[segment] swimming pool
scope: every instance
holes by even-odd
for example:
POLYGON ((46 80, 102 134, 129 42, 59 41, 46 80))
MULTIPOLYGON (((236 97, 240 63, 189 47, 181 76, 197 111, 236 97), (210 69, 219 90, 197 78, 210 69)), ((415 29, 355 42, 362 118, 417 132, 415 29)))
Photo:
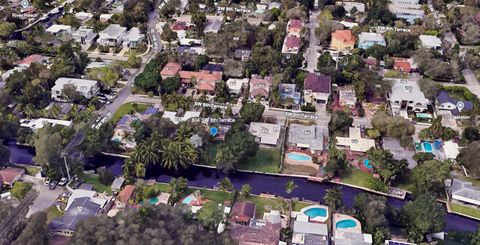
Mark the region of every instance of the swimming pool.
POLYGON ((326 217, 327 215, 327 210, 324 208, 316 207, 312 207, 314 208, 310 208, 304 211, 303 212, 303 213, 311 218, 320 217, 326 217))
POLYGON ((287 153, 287 158, 292 160, 303 161, 307 161, 311 160, 311 157, 307 155, 297 153, 293 152, 288 154, 287 153))
POLYGON ((159 201, 159 198, 158 197, 154 197, 149 199, 149 203, 152 205, 156 205, 159 201))
POLYGON ((190 204, 188 203, 192 202, 193 198, 193 196, 188 196, 181 202, 184 204, 190 204))
POLYGON ((432 143, 428 142, 423 142, 422 145, 425 153, 426 152, 431 153, 433 152, 433 148, 432 143))
POLYGON ((367 169, 371 169, 374 167, 370 164, 370 160, 368 159, 364 159, 363 163, 364 161, 364 165, 367 169))
POLYGON ((344 229, 351 228, 355 228, 357 225, 355 221, 351 219, 347 219, 339 221, 336 224, 336 228, 339 229, 339 228, 344 229))

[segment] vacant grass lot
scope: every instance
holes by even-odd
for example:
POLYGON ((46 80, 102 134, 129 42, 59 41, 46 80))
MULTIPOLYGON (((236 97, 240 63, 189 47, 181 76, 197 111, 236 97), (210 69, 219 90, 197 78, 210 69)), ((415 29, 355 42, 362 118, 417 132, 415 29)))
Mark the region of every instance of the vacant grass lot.
POLYGON ((93 186, 94 190, 100 193, 106 192, 106 193, 110 194, 112 193, 111 186, 107 186, 103 184, 99 181, 99 177, 96 175, 85 175, 80 178, 85 182, 85 183, 94 185, 93 186))
POLYGON ((131 103, 126 103, 120 106, 116 112, 114 114, 112 119, 115 123, 116 122, 124 115, 128 114, 132 114, 136 112, 138 112, 140 113, 145 111, 151 105, 147 104, 134 103, 130 102, 131 103))
POLYGON ((259 148, 255 156, 249 158, 240 164, 239 164, 238 168, 242 170, 247 170, 263 172, 278 173, 280 164, 281 156, 281 152, 279 149, 259 148))
POLYGON ((371 174, 361 171, 363 170, 351 168, 345 171, 341 178, 341 181, 348 184, 364 187, 367 187, 367 181, 371 178, 372 178, 371 174))
POLYGON ((460 213, 478 218, 480 218, 480 210, 475 208, 464 206, 460 204, 454 203, 449 203, 451 210, 455 212, 460 213))

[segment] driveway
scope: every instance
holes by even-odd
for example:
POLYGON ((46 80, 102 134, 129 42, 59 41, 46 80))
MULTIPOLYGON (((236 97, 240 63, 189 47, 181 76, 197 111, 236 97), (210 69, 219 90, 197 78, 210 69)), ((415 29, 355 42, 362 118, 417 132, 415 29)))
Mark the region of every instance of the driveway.
POLYGON ((57 198, 63 193, 65 192, 64 188, 59 186, 54 190, 49 190, 48 186, 43 184, 43 180, 27 175, 22 178, 26 181, 33 183, 33 189, 39 193, 33 203, 29 208, 29 210, 26 216, 27 218, 31 215, 37 212, 44 211, 56 203, 57 198))
POLYGON ((307 32, 309 36, 310 34, 309 41, 309 46, 306 50, 305 53, 305 57, 307 64, 307 71, 310 72, 314 72, 317 66, 317 62, 320 55, 317 50, 321 47, 317 45, 317 41, 315 33, 315 29, 319 27, 318 20, 317 22, 317 17, 320 13, 320 11, 314 11, 316 12, 311 12, 310 16, 309 21, 306 25, 306 27, 310 30, 307 32))

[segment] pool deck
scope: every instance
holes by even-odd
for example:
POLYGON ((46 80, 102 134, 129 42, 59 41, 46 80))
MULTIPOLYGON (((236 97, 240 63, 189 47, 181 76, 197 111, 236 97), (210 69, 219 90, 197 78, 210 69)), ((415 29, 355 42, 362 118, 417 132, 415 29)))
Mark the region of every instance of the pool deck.
MULTIPOLYGON (((307 166, 312 167, 317 171, 318 171, 320 166, 316 164, 314 164, 312 160, 310 155, 301 152, 293 151, 287 151, 284 156, 284 160, 286 164, 294 165, 307 166), (304 156, 308 156, 310 159, 310 160, 303 161, 305 160, 294 160, 287 157, 288 153, 289 154, 292 153, 293 153, 304 156)), ((323 162, 323 159, 322 160, 323 162)))
POLYGON ((309 217, 309 221, 312 222, 314 222, 325 223, 328 219, 330 215, 330 211, 328 206, 315 204, 315 205, 308 206, 300 210, 301 215, 304 215, 309 216, 303 213, 306 212, 304 211, 314 208, 318 208, 325 209, 326 211, 326 216, 324 217, 316 216, 318 217, 309 217))
POLYGON ((361 234, 362 232, 361 224, 356 218, 347 215, 336 213, 334 214, 333 215, 333 221, 332 225, 333 233, 334 234, 342 232, 348 232, 357 233, 361 234), (336 226, 337 222, 339 222, 343 220, 351 220, 355 221, 356 225, 355 227, 349 228, 345 228, 337 229, 336 226))

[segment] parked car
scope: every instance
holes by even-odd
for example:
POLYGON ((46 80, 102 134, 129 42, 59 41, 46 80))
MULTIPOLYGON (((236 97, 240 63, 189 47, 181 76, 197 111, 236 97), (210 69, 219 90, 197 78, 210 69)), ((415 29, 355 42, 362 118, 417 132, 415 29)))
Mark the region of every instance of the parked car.
POLYGON ((54 190, 58 184, 58 181, 51 181, 49 184, 49 190, 54 190))
POLYGON ((44 183, 45 185, 49 185, 50 181, 50 179, 48 178, 46 178, 44 183))
POLYGON ((67 184, 68 180, 68 179, 64 177, 62 178, 61 179, 58 184, 61 186, 65 186, 67 184))

